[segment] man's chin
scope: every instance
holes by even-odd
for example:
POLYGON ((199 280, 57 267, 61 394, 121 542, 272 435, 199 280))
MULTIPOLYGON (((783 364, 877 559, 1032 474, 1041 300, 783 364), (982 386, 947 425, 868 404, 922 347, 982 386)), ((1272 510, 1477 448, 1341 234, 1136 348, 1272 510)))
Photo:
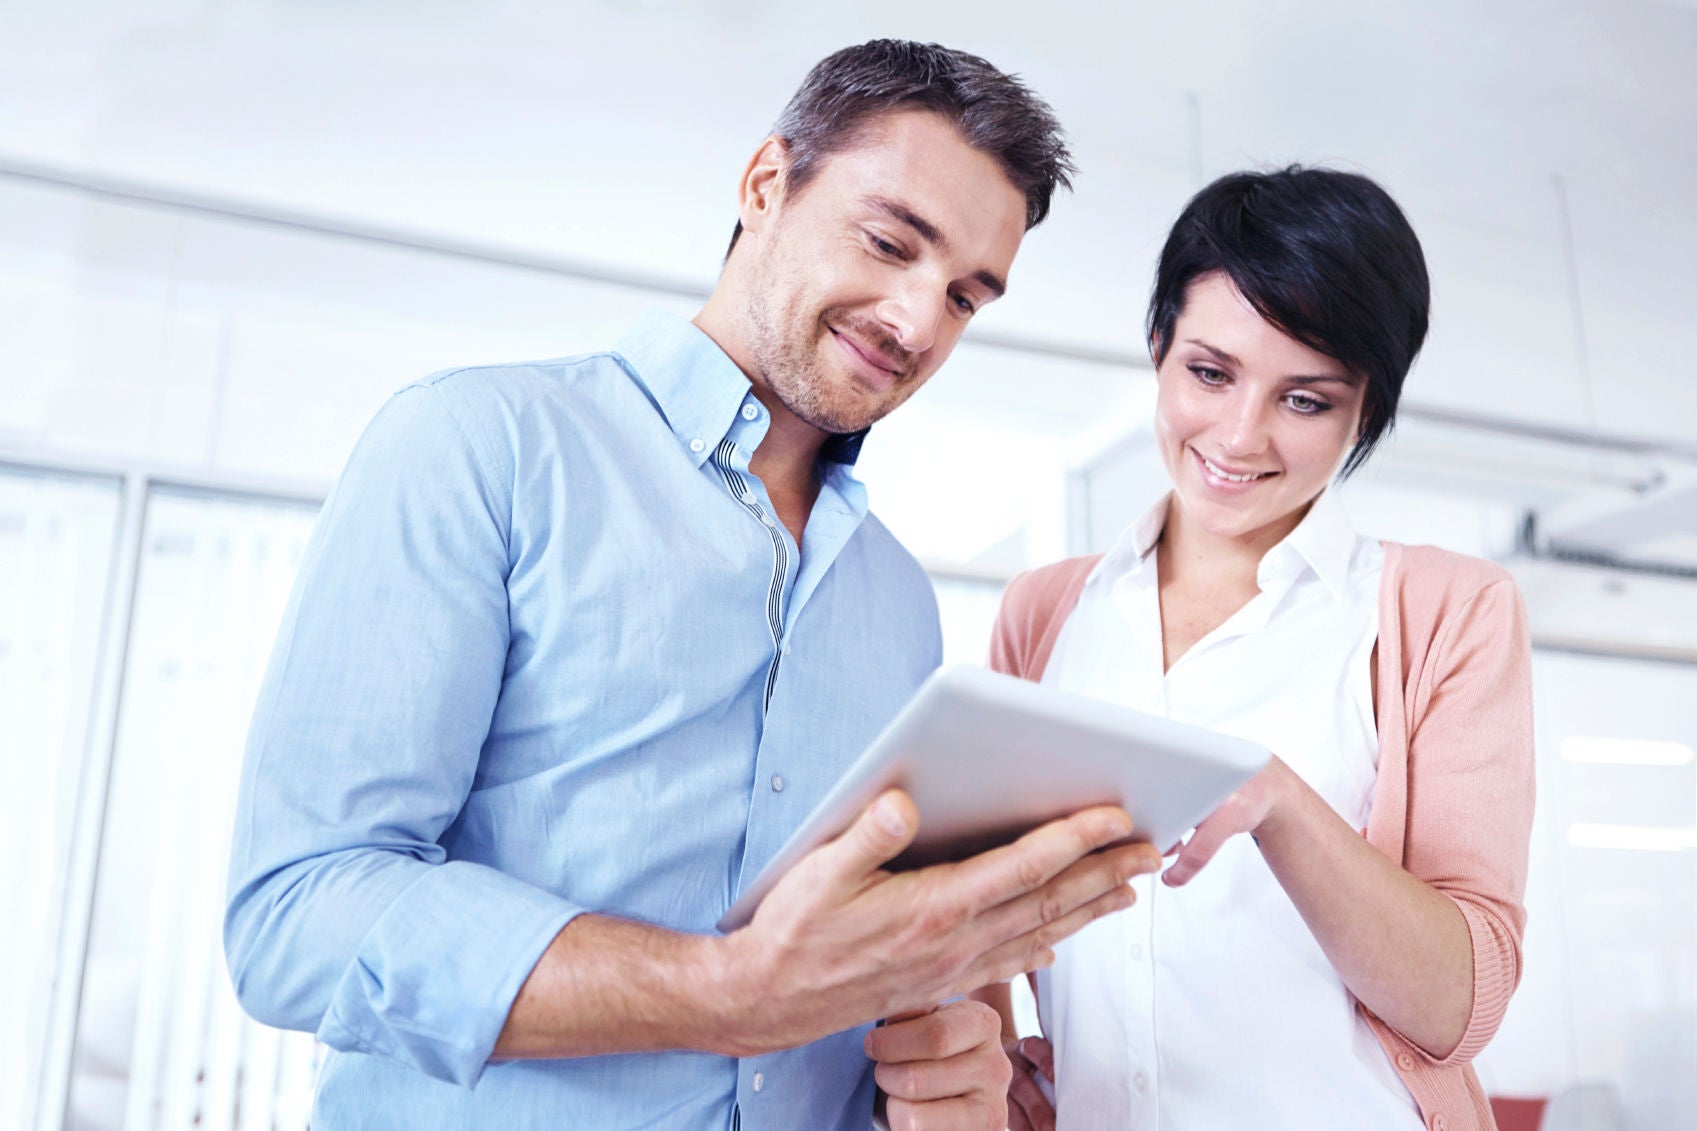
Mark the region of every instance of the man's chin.
POLYGON ((791 405, 791 411, 810 426, 829 434, 852 434, 862 432, 889 413, 895 404, 820 404, 797 407, 791 405))

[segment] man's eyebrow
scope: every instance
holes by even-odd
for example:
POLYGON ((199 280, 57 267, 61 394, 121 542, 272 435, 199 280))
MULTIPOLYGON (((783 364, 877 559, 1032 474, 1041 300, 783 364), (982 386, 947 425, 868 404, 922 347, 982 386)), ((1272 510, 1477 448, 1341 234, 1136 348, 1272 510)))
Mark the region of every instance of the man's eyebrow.
MULTIPOLYGON (((880 196, 869 196, 862 199, 865 205, 911 228, 920 238, 940 252, 947 252, 949 248, 948 240, 936 226, 898 200, 880 196)), ((997 299, 1006 293, 1006 282, 988 270, 980 270, 973 273, 972 279, 987 290, 997 299)))
MULTIPOLYGON (((1290 376, 1285 379, 1297 384, 1306 385, 1331 382, 1353 387, 1361 383, 1359 378, 1354 375, 1324 374, 1290 376)), ((1187 338, 1185 342, 1199 347, 1224 364, 1240 368, 1242 364, 1237 357, 1196 338, 1187 338)))
POLYGON ((908 206, 898 201, 883 196, 870 196, 863 199, 864 204, 912 228, 924 241, 940 251, 948 251, 948 242, 941 232, 930 222, 916 213, 908 206))

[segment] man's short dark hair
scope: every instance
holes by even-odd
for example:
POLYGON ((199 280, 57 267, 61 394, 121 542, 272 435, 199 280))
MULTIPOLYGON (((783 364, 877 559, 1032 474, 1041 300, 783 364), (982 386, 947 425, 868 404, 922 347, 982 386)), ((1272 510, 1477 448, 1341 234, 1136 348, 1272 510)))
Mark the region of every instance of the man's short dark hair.
POLYGON ((1294 165, 1275 172, 1240 172, 1221 177, 1195 195, 1175 222, 1161 253, 1146 326, 1157 367, 1167 354, 1192 281, 1223 271, 1260 316, 1290 337, 1339 362, 1366 381, 1360 436, 1341 469, 1344 477, 1360 466, 1393 424, 1404 379, 1424 341, 1428 327, 1431 290, 1420 243, 1400 208, 1378 183, 1357 174, 1294 165))
MULTIPOLYGON (((1004 73, 980 57, 934 44, 881 39, 837 51, 813 67, 771 131, 785 143, 789 157, 784 190, 792 195, 806 186, 832 154, 854 147, 887 113, 910 110, 932 111, 954 124, 968 144, 996 160, 1011 183, 1025 195, 1027 231, 1046 217, 1056 185, 1069 188, 1075 170, 1054 110, 1015 76, 1004 73)), ((734 248, 742 230, 739 221, 729 244, 734 248)))

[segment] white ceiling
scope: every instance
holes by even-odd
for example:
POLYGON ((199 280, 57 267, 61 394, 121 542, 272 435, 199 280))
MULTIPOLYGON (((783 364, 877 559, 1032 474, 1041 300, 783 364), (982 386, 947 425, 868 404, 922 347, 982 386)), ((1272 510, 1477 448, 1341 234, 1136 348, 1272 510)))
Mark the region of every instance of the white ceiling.
MULTIPOLYGON (((976 51, 1027 78, 1061 113, 1083 170, 1076 191, 1025 244, 1008 299, 985 315, 984 330, 1135 355, 1150 267, 1167 223, 1200 180, 1235 167, 1299 161, 1337 163, 1379 176, 1404 203, 1427 245, 1436 287, 1434 334, 1407 393, 1412 404, 1677 441, 1697 435, 1697 389, 1682 360, 1697 332, 1689 265, 1697 260, 1697 19, 1692 3, 1443 0, 1143 3, 878 2, 816 6, 758 0, 449 3, 445 0, 85 0, 36 1, 0 10, 0 159, 121 177, 260 205, 597 263, 707 286, 725 244, 737 171, 807 67, 830 49, 878 34, 934 39, 976 51)), ((1062 418, 1099 416, 1100 381, 1043 389, 1062 418)), ((1010 397, 1009 421, 1030 410, 1010 397)))

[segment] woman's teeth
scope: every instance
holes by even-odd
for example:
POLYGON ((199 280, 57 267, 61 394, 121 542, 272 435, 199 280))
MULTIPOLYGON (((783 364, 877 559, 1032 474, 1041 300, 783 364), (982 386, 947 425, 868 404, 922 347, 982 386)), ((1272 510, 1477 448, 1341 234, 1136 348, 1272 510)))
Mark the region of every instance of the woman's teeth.
POLYGON ((1214 475, 1229 482, 1246 483, 1263 477, 1272 473, 1264 472, 1239 475, 1229 473, 1198 453, 1206 468, 1214 475))

